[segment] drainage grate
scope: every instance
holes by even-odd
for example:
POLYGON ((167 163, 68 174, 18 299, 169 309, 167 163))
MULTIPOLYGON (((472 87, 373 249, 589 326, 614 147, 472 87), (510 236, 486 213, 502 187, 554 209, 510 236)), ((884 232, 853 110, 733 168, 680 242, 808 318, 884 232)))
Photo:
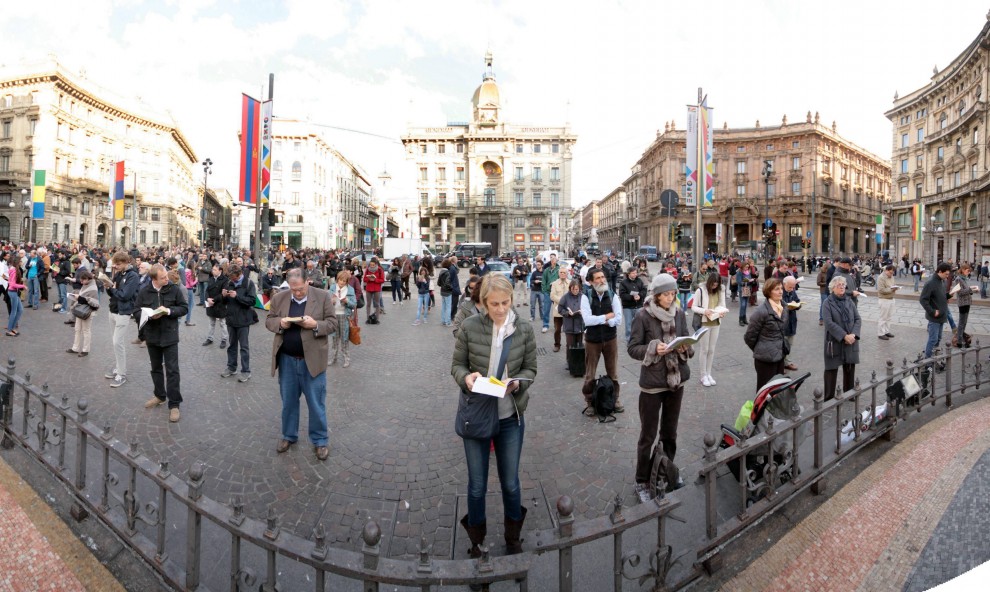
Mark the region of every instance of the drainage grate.
POLYGON ((547 348, 543 347, 538 347, 537 350, 537 355, 540 356, 546 355, 550 352, 547 348))

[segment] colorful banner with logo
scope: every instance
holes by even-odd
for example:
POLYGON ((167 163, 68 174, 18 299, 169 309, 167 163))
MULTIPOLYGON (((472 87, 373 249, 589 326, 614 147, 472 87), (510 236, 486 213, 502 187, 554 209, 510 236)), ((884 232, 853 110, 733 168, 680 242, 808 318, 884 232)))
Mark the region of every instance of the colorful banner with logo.
POLYGON ((120 161, 115 163, 114 168, 114 179, 113 192, 111 200, 114 220, 124 220, 124 189, 125 167, 125 161, 120 161))
POLYGON ((685 173, 687 179, 685 189, 685 204, 693 207, 696 203, 698 188, 701 183, 698 174, 700 156, 704 159, 704 195, 702 207, 708 208, 713 206, 714 194, 713 137, 711 127, 712 111, 704 101, 701 106, 689 105, 686 134, 686 162, 685 173), (704 149, 699 151, 699 146, 704 149))
POLYGON ((32 191, 32 219, 44 219, 45 215, 46 183, 46 170, 35 170, 34 175, 32 191))
POLYGON ((272 120, 272 101, 269 100, 262 103, 261 120, 261 160, 260 164, 261 172, 261 192, 262 204, 268 203, 269 199, 271 170, 272 120))
POLYGON ((875 215, 876 225, 876 230, 875 235, 877 245, 883 245, 883 237, 885 232, 885 228, 884 219, 883 215, 875 215))
POLYGON ((912 236, 913 240, 923 240, 922 229, 924 222, 924 204, 916 204, 912 210, 912 236))
POLYGON ((242 120, 239 183, 239 202, 257 204, 259 182, 260 124, 260 102, 246 95, 242 95, 242 120))

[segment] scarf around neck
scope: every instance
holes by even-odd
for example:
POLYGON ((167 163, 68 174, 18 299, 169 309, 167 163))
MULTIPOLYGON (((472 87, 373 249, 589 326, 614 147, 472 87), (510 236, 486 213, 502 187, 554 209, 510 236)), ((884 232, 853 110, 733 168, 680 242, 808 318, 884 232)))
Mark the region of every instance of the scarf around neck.
POLYGON ((650 366, 662 360, 665 366, 667 384, 670 389, 676 389, 682 382, 679 367, 680 363, 687 363, 689 356, 692 352, 690 346, 680 351, 670 352, 662 356, 656 355, 656 349, 660 342, 668 343, 677 337, 677 327, 676 320, 678 309, 676 298, 669 309, 665 309, 656 304, 655 300, 651 298, 644 307, 648 314, 660 322, 662 334, 660 338, 651 340, 647 347, 647 351, 643 361, 643 366, 650 366))

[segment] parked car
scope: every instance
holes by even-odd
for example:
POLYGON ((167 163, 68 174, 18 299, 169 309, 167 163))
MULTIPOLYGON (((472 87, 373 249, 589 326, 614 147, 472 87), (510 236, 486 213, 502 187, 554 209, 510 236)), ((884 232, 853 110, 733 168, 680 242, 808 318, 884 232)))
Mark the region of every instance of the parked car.
POLYGON ((511 272, 511 268, 509 264, 499 259, 489 259, 485 262, 489 269, 488 273, 498 273, 504 275, 510 282, 512 281, 511 272))

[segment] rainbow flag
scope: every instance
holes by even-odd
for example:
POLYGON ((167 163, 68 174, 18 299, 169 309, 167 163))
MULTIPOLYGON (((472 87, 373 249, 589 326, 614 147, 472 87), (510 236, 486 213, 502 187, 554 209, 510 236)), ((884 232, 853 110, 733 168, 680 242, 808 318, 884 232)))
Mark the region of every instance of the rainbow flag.
POLYGON ((270 310, 270 298, 259 292, 256 296, 255 308, 266 310, 270 310))
POLYGON ((124 220, 124 187, 125 165, 125 161, 120 161, 115 164, 114 169, 115 173, 112 199, 114 220, 124 220))
POLYGON ((242 126, 240 142, 241 144, 239 182, 239 202, 257 204, 259 181, 259 166, 260 102, 242 93, 242 126))
POLYGON ((924 222, 924 204, 915 204, 912 209, 912 236, 913 240, 923 240, 922 233, 922 229, 924 222))
POLYGON ((45 215, 46 183, 46 170, 35 170, 32 191, 32 219, 44 219, 45 215))

